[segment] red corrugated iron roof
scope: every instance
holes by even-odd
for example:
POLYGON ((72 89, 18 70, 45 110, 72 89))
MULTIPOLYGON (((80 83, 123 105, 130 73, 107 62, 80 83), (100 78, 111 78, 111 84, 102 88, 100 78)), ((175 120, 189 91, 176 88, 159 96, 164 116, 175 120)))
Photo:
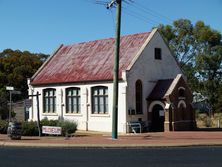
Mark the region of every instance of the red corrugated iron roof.
MULTIPOLYGON (((58 51, 49 60, 34 76, 31 81, 32 85, 50 84, 57 83, 62 83, 94 81, 109 80, 113 79, 114 50, 115 41, 114 37, 108 39, 98 40, 87 42, 79 43, 71 45, 65 46, 60 47, 58 51)), ((119 68, 119 74, 121 80, 122 71, 127 69, 127 68, 137 53, 148 37, 150 33, 142 33, 138 34, 128 35, 121 37, 120 49, 119 68)))

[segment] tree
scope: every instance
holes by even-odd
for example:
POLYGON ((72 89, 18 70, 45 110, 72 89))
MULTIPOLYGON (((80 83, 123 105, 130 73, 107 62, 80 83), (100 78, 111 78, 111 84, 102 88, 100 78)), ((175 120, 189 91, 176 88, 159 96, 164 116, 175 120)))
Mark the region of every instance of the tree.
POLYGON ((219 102, 220 94, 220 87, 222 79, 222 70, 221 66, 222 62, 222 50, 221 35, 218 31, 214 30, 209 26, 205 25, 203 21, 198 21, 194 26, 190 20, 184 19, 180 19, 173 22, 173 26, 169 25, 159 25, 159 29, 162 34, 169 45, 179 63, 181 67, 188 79, 188 83, 193 91, 199 92, 206 96, 213 111, 216 111, 219 102))
POLYGON ((32 76, 38 69, 46 59, 49 55, 41 54, 34 54, 27 51, 21 52, 23 51, 7 49, 2 52, 0 52, 0 105, 1 103, 0 113, 4 119, 5 116, 7 107, 7 99, 9 99, 8 94, 5 89, 6 86, 12 86, 16 89, 22 92, 22 94, 18 96, 15 96, 13 100, 15 101, 27 98, 28 96, 28 91, 27 78, 31 78, 32 76))
POLYGON ((174 54, 176 59, 181 63, 181 65, 185 64, 191 61, 194 56, 194 50, 193 46, 194 42, 193 33, 193 26, 190 20, 185 19, 181 19, 173 22, 173 26, 168 25, 164 26, 165 25, 160 25, 159 28, 160 32, 162 33, 169 45, 174 54))
POLYGON ((217 111, 218 101, 219 103, 220 91, 220 87, 222 76, 222 46, 216 46, 214 47, 210 48, 202 54, 197 55, 197 63, 196 61, 197 75, 198 79, 201 81, 202 87, 202 93, 207 97, 212 109, 212 111, 217 111))
POLYGON ((0 119, 6 119, 8 116, 8 104, 7 106, 8 102, 6 98, 6 94, 5 90, 4 92, 0 90, 0 119))

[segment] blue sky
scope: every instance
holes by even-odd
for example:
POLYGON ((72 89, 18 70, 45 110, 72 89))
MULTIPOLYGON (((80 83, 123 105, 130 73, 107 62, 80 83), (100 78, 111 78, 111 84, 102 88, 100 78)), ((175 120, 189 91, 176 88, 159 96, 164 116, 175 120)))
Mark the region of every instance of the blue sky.
MULTIPOLYGON (((66 45, 81 42, 112 37, 115 35, 115 9, 107 10, 103 5, 94 3, 98 1, 103 2, 110 0, 0 0, 0 51, 9 48, 23 50, 21 51, 27 50, 34 53, 42 53, 51 54, 61 43, 66 45)), ((122 18, 122 24, 121 31, 122 35, 150 31, 152 27, 156 26, 161 23, 164 24, 172 24, 173 20, 181 18, 190 19, 194 23, 199 20, 203 21, 212 28, 222 33, 222 0, 140 0, 136 0, 132 3, 128 0, 125 1, 130 3, 123 3, 122 18)))

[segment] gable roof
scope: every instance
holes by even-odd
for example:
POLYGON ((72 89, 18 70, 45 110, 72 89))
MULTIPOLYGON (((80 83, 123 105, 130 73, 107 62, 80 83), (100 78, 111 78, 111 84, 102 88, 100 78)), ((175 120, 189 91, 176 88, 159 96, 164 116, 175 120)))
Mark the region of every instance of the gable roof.
MULTIPOLYGON (((40 85, 60 83, 72 83, 76 82, 99 81, 104 81, 113 80, 114 49, 115 41, 114 37, 109 39, 97 40, 93 41, 74 44, 73 45, 61 46, 49 59, 36 73, 31 80, 31 85, 40 85)), ((119 79, 122 79, 122 72, 125 71, 142 47, 150 35, 152 33, 148 32, 146 33, 142 33, 130 35, 122 36, 121 39, 120 46, 119 69, 119 79)))
POLYGON ((158 80, 155 86, 150 94, 147 99, 150 100, 160 100, 164 99, 165 96, 172 84, 174 80, 175 79, 166 79, 162 80, 158 80))
POLYGON ((183 81, 185 83, 187 92, 192 96, 192 92, 191 91, 187 85, 186 81, 184 79, 182 74, 177 74, 177 75, 174 79, 170 79, 158 80, 155 86, 152 91, 147 98, 147 100, 162 100, 171 95, 180 81, 183 81))

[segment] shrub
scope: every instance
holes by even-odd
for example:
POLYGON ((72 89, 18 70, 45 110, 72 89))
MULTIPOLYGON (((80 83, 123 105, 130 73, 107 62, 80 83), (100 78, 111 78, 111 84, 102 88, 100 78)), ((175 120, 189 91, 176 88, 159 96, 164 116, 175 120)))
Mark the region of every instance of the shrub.
POLYGON ((23 122, 22 125, 22 135, 25 136, 38 136, 39 134, 37 124, 37 122, 32 121, 30 122, 23 122))
POLYGON ((77 128, 77 123, 75 122, 73 122, 65 120, 66 121, 59 121, 58 123, 58 127, 59 125, 62 129, 62 136, 64 136, 71 135, 73 132, 74 134, 77 128))
MULTIPOLYGON (((69 121, 65 120, 67 121, 50 120, 44 119, 41 122, 41 126, 58 126, 62 128, 62 136, 65 136, 70 135, 76 131, 77 127, 77 123, 69 121)), ((25 136, 37 136, 39 135, 38 126, 37 128, 37 123, 36 121, 33 121, 29 122, 22 122, 22 135, 25 136)), ((7 128, 8 122, 5 129, 7 133, 7 128)), ((1 127, 1 122, 0 125, 0 130, 2 126, 1 127)))
POLYGON ((204 122, 206 127, 212 127, 213 123, 210 117, 206 117, 205 121, 204 122))
POLYGON ((57 120, 49 120, 46 118, 42 120, 41 121, 41 126, 57 126, 59 121, 57 120))
POLYGON ((0 134, 6 134, 7 133, 8 121, 6 120, 0 120, 0 134))

